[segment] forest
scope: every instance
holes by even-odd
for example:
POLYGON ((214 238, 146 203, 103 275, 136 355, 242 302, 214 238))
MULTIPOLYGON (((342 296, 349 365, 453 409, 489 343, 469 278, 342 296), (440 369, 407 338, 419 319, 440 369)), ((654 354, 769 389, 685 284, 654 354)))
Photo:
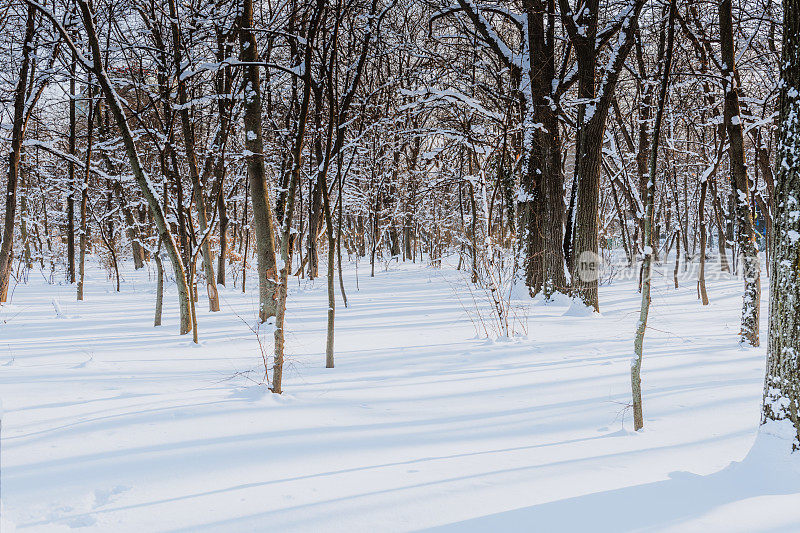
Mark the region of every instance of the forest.
POLYGON ((10 531, 259 531, 791 531, 800 529, 800 72, 800 1, 762 0, 0 0, 0 184, 0 401, 0 528, 10 531))

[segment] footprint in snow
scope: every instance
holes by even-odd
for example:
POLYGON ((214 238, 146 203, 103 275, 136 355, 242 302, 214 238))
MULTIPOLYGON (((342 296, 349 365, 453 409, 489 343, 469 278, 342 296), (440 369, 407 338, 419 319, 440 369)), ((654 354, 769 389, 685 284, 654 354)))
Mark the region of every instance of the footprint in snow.
POLYGON ((118 485, 111 489, 96 489, 94 492, 94 501, 93 508, 97 508, 105 505, 111 502, 114 498, 116 496, 130 490, 130 487, 122 485, 118 485))
POLYGON ((93 515, 89 514, 86 514, 66 520, 66 525, 73 529, 77 528, 90 527, 95 525, 97 521, 93 515))

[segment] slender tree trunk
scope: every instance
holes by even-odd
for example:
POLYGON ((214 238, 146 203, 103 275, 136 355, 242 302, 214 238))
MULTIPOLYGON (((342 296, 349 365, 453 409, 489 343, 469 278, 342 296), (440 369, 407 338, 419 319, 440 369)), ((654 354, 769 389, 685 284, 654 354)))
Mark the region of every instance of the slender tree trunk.
POLYGON ((27 189, 24 154, 21 155, 19 175, 20 201, 20 235, 23 245, 23 261, 26 269, 30 270, 32 266, 31 241, 28 229, 28 223, 29 213, 27 197, 27 189))
MULTIPOLYGON (((81 302, 84 298, 85 266, 85 261, 88 242, 88 215, 87 211, 89 180, 91 165, 93 134, 93 124, 94 106, 92 100, 93 95, 90 74, 87 82, 89 102, 87 109, 87 137, 85 162, 86 166, 81 187, 81 199, 80 208, 81 222, 79 240, 79 277, 77 287, 77 300, 81 302)), ((113 241, 109 246, 111 252, 113 255, 113 241)), ((116 258, 114 258, 115 269, 116 271, 116 258)), ((119 292, 119 282, 117 289, 119 292)))
POLYGON ((217 198, 219 217, 219 253, 217 271, 217 284, 224 286, 226 285, 226 261, 228 254, 228 229, 230 221, 228 217, 226 202, 223 189, 223 183, 219 183, 220 190, 217 198))
MULTIPOLYGON (((69 283, 75 283, 76 279, 75 256, 75 210, 74 206, 75 202, 75 191, 77 188, 75 181, 75 164, 73 160, 67 162, 68 172, 68 178, 70 190, 67 199, 67 275, 69 283)), ((77 96, 76 91, 76 68, 77 58, 75 53, 73 52, 69 70, 70 70, 69 117, 69 145, 68 149, 69 155, 74 157, 76 152, 76 107, 75 100, 77 96)))
POLYGON ((700 261, 697 285, 698 289, 698 296, 704 306, 709 304, 706 287, 705 276, 705 262, 707 239, 707 224, 705 214, 705 203, 708 186, 708 179, 704 177, 701 182, 701 189, 700 200, 698 208, 700 232, 700 261))
POLYGON ((164 283, 164 270, 161 255, 161 242, 159 241, 154 257, 157 268, 157 285, 156 300, 154 318, 154 327, 161 326, 163 305, 164 283))
MULTIPOLYGON (((291 270, 291 263, 293 252, 292 222, 296 192, 299 184, 302 167, 302 155, 311 91, 311 69, 306 69, 303 74, 303 91, 298 113, 297 124, 292 152, 292 163, 282 222, 280 246, 281 259, 277 309, 275 322, 274 339, 273 393, 280 394, 282 390, 282 373, 284 361, 285 328, 285 318, 288 288, 288 277, 291 270)), ((313 46, 324 0, 317 0, 305 37, 303 60, 305 65, 311 65, 313 46)))
MULTIPOLYGON (((136 145, 119 98, 105 71, 102 62, 102 57, 93 19, 93 12, 85 0, 77 0, 87 35, 87 39, 91 52, 91 69, 102 89, 107 103, 120 131, 132 172, 152 213, 157 229, 172 263, 178 292, 180 319, 180 334, 188 333, 191 328, 191 313, 189 305, 189 292, 184 265, 176 244, 170 232, 156 194, 149 178, 142 167, 136 145)), ((77 53, 77 49, 63 28, 59 28, 63 39, 67 40, 71 49, 77 53)))
POLYGON ((323 205, 326 228, 326 233, 328 237, 327 270, 327 292, 328 298, 326 348, 326 368, 334 368, 334 336, 335 302, 335 259, 336 237, 334 233, 332 216, 329 195, 327 189, 327 181, 320 177, 323 193, 323 205))
POLYGON ((244 198, 244 205, 241 225, 244 232, 244 237, 240 241, 244 240, 244 252, 242 256, 242 292, 244 293, 246 289, 247 259, 249 252, 250 229, 248 215, 249 185, 249 180, 246 184, 246 188, 244 198))
POLYGON ((337 168, 338 194, 338 215, 337 226, 336 247, 337 255, 338 275, 341 294, 345 308, 348 306, 346 293, 344 285, 342 267, 342 257, 341 248, 343 216, 342 217, 343 207, 343 178, 341 168, 342 162, 340 156, 337 168))
POLYGON ((658 168, 657 161, 662 119, 667 98, 674 40, 674 27, 676 12, 675 0, 669 0, 669 19, 666 40, 666 49, 664 53, 664 32, 661 36, 659 58, 664 58, 661 67, 662 76, 652 139, 648 173, 645 191, 644 247, 642 291, 640 314, 637 325, 634 346, 635 355, 631 365, 632 403, 633 408, 634 428, 637 432, 644 426, 641 386, 641 371, 643 356, 643 346, 649 313, 650 301, 654 236, 653 231, 655 182, 658 168))
POLYGON ((35 8, 29 5, 28 9, 25 36, 23 41, 20 71, 14 98, 14 108, 11 149, 9 153, 8 174, 5 208, 5 215, 2 239, 0 246, 0 303, 6 303, 13 260, 13 245, 15 222, 17 188, 23 139, 26 104, 26 90, 31 58, 31 45, 35 32, 35 8))
MULTIPOLYGON (((169 0, 169 4, 177 85, 178 100, 179 106, 178 115, 181 121, 181 128, 189 169, 189 174, 192 182, 194 202, 196 207, 201 238, 205 235, 208 223, 204 189, 203 183, 198 168, 194 132, 189 111, 188 94, 182 56, 183 47, 177 9, 175 0, 169 0)), ((219 300, 210 247, 208 239, 204 239, 202 246, 203 267, 206 280, 209 310, 215 312, 220 311, 219 300)))
POLYGON ((715 224, 717 228, 718 238, 718 248, 720 260, 720 265, 721 271, 729 273, 731 272, 727 254, 727 238, 722 215, 722 208, 716 184, 716 181, 712 185, 712 193, 713 197, 712 201, 714 209, 715 219, 715 224))
POLYGON ((275 239, 272 210, 266 178, 263 149, 261 94, 260 77, 257 64, 260 60, 256 40, 251 30, 253 23, 253 0, 242 0, 242 10, 239 21, 240 59, 248 64, 243 68, 245 81, 244 98, 244 114, 245 146, 247 150, 247 169, 253 212, 253 226, 255 230, 258 275, 259 279, 259 318, 263 323, 270 317, 276 315, 276 260, 275 239))

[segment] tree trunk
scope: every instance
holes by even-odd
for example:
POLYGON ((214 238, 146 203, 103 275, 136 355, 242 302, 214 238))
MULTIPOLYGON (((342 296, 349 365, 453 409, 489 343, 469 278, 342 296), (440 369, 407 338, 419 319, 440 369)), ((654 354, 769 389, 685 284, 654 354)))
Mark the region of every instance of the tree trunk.
POLYGON ((34 7, 29 5, 28 9, 25 35, 22 47, 22 57, 19 76, 15 92, 11 150, 9 154, 9 159, 5 214, 2 242, 0 246, 0 303, 6 303, 13 260, 13 246, 16 206, 17 185, 19 173, 23 139, 26 104, 26 89, 30 65, 31 45, 34 35, 35 15, 36 11, 34 7))
POLYGON ((796 214, 799 208, 800 188, 800 111, 800 2, 787 0, 784 5, 782 72, 780 90, 780 136, 773 216, 773 240, 769 314, 769 335, 762 415, 762 424, 785 425, 792 436, 792 450, 800 450, 800 337, 797 332, 800 321, 800 219, 796 214))
MULTIPOLYGON (((217 269, 217 285, 226 286, 226 261, 228 254, 228 243, 227 234, 230 221, 227 212, 226 200, 224 194, 223 187, 223 183, 219 184, 220 189, 217 197, 219 218, 219 253, 217 269)), ((218 175, 218 179, 221 179, 224 174, 218 175)))
MULTIPOLYGON (((90 66, 102 89, 108 106, 114 117, 120 132, 132 172, 152 213, 157 229, 172 263, 178 292, 180 319, 180 333, 185 334, 191 330, 191 312, 189 306, 189 292, 184 265, 176 244, 170 232, 156 194, 151 182, 142 167, 138 152, 120 100, 103 67, 102 57, 93 19, 93 12, 85 0, 77 0, 79 5, 91 52, 91 63, 84 59, 86 66, 90 66)), ((69 46, 77 53, 77 49, 67 34, 59 29, 63 39, 68 41, 69 46)))
POLYGON ((568 0, 559 0, 562 22, 566 27, 577 54, 578 68, 578 96, 582 102, 578 112, 578 125, 576 155, 576 168, 575 205, 573 220, 569 221, 572 240, 567 256, 572 276, 573 292, 585 305, 599 312, 598 285, 600 256, 598 246, 600 175, 605 125, 606 119, 620 73, 633 45, 643 1, 636 1, 620 26, 617 47, 613 59, 604 69, 598 90, 597 83, 597 63, 599 57, 597 43, 599 2, 595 0, 583 4, 579 12, 573 15, 568 0))
POLYGON ((743 132, 739 108, 738 90, 735 74, 735 57, 731 0, 722 0, 719 5, 719 18, 723 68, 724 103, 725 107, 724 117, 729 140, 729 152, 730 164, 736 195, 737 241, 741 250, 744 287, 741 327, 741 341, 759 347, 759 323, 761 290, 760 283, 760 265, 750 202, 750 184, 745 163, 743 132))
POLYGON ((718 240, 718 248, 720 260, 720 265, 721 271, 729 273, 731 272, 727 254, 727 238, 725 230, 725 226, 722 215, 722 208, 716 184, 716 181, 712 185, 712 191, 713 197, 712 201, 714 209, 715 219, 715 224, 717 228, 718 240))
MULTIPOLYGON (((292 222, 296 192, 300 179, 300 175, 302 168, 302 155, 311 91, 311 68, 304 70, 303 77, 303 91, 298 113, 295 136, 292 151, 292 162, 282 222, 280 248, 281 255, 280 276, 274 335, 273 393, 280 394, 282 390, 282 373, 284 360, 285 326, 285 317, 288 288, 288 278, 291 267, 293 238, 292 233, 292 222)), ((318 0, 311 18, 305 37, 303 60, 305 65, 311 65, 313 45, 319 20, 322 14, 322 5, 325 0, 318 0)))
POLYGON ((164 283, 164 270, 161 255, 161 242, 159 241, 154 257, 157 268, 157 285, 156 300, 154 318, 154 327, 161 326, 163 305, 164 283))
POLYGON ((705 262, 707 238, 707 224, 705 216, 705 201, 707 193, 708 183, 707 177, 704 177, 701 182, 701 191, 700 200, 698 208, 700 231, 700 261, 697 285, 698 289, 698 296, 704 306, 709 304, 706 287, 705 278, 705 262))
POLYGON ((259 282, 259 320, 264 323, 270 316, 276 316, 276 256, 273 217, 266 177, 263 150, 261 95, 260 77, 257 64, 260 60, 256 40, 250 29, 253 25, 253 0, 242 0, 242 10, 239 21, 240 59, 248 64, 243 68, 245 81, 244 98, 244 117, 245 145, 247 152, 247 166, 248 180, 252 202, 259 282))
MULTIPOLYGON (((76 279, 75 256, 75 215, 74 210, 76 185, 75 180, 75 165, 74 161, 68 161, 67 165, 68 169, 68 180, 70 189, 67 198, 67 275, 69 283, 75 283, 76 279)), ((69 69, 70 70, 69 95, 69 141, 68 154, 74 157, 76 150, 76 106, 75 102, 76 96, 76 68, 77 58, 75 53, 73 53, 69 69)))
MULTIPOLYGON (((204 186, 198 168, 193 126, 189 112, 188 96, 182 56, 183 47, 176 4, 175 0, 169 0, 169 7, 171 23, 179 108, 177 112, 181 121, 181 128, 189 169, 189 173, 193 188, 193 195, 198 217, 200 239, 204 238, 208 225, 204 186)), ((209 307, 209 311, 215 312, 220 311, 218 293, 209 243, 207 237, 202 244, 203 267, 206 280, 209 307)))
POLYGON ((660 69, 662 76, 652 139, 645 193, 644 244, 644 254, 642 270, 642 293, 639 319, 637 325, 634 346, 635 355, 631 365, 632 403, 633 408, 634 428, 637 431, 643 428, 643 414, 641 388, 641 369, 643 357, 643 345, 649 313, 650 301, 654 236, 653 231, 655 182, 658 168, 657 160, 662 120, 667 97, 674 39, 674 27, 676 12, 675 0, 670 0, 668 29, 666 39, 666 50, 664 54, 664 34, 662 30, 658 57, 664 59, 660 69))
MULTIPOLYGON (((87 109, 87 137, 85 161, 86 167, 83 176, 81 191, 80 213, 81 217, 80 224, 79 244, 80 248, 79 255, 79 275, 77 287, 77 300, 81 302, 84 298, 85 264, 86 254, 88 243, 88 215, 87 211, 89 179, 91 168, 93 133, 94 106, 92 102, 91 75, 89 75, 87 83, 88 90, 89 102, 87 109)), ((117 274, 117 281, 119 278, 118 271, 116 265, 116 259, 114 256, 113 260, 117 274)), ((113 240, 108 246, 113 256, 113 240)), ((117 291, 119 291, 119 281, 117 283, 117 291)))

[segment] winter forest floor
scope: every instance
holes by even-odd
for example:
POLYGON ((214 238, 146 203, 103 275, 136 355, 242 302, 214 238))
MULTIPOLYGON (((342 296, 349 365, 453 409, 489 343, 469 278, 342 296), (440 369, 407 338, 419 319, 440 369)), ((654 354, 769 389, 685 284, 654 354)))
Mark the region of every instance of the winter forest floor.
MULTIPOLYGON (((336 369, 324 369, 326 307, 325 279, 293 281, 289 304, 285 393, 278 398, 256 384, 263 374, 258 338, 253 331, 257 295, 251 273, 247 295, 235 288, 221 289, 222 312, 210 314, 203 298, 198 305, 200 345, 178 334, 174 289, 166 293, 164 326, 153 329, 154 273, 125 269, 121 294, 114 293, 104 271, 93 262, 87 278, 85 302, 75 302, 73 286, 47 284, 38 272, 14 288, 12 303, 0 308, 0 393, 5 409, 2 425, 3 533, 16 525, 17 531, 197 531, 350 532, 405 531, 432 528, 436 531, 800 531, 800 478, 781 465, 768 467, 763 447, 753 446, 758 425, 765 349, 745 349, 737 344, 742 282, 728 277, 708 280, 710 306, 698 303, 693 279, 673 290, 670 264, 657 269, 643 369, 645 430, 631 432, 629 364, 640 301, 633 280, 617 280, 601 289, 601 316, 581 316, 562 304, 526 304, 527 333, 506 341, 476 336, 474 306, 464 293, 464 272, 393 263, 370 278, 367 264, 360 264, 357 291, 354 265, 346 268, 349 309, 337 302, 336 369)), ((260 335, 265 352, 272 353, 272 336, 263 328, 260 335)), ((761 328, 766 328, 766 279, 761 328)))

